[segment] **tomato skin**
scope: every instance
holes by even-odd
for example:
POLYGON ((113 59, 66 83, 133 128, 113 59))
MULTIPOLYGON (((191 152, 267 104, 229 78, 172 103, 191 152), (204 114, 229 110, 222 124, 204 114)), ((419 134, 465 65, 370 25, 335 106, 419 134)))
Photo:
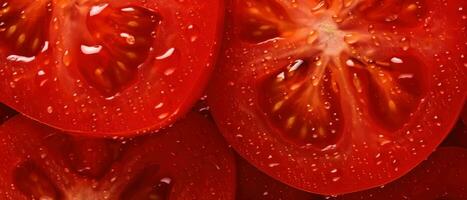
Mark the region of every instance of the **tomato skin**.
POLYGON ((467 198, 467 175, 465 172, 467 165, 467 149, 456 147, 441 147, 434 152, 429 158, 403 177, 380 188, 376 188, 365 191, 344 195, 338 198, 343 200, 362 199, 403 199, 424 200, 447 199, 463 199, 467 198))
MULTIPOLYGON (((65 36, 80 31, 84 33, 88 32, 85 27, 78 27, 78 30, 51 31, 49 44, 56 43, 57 47, 50 44, 48 50, 39 55, 29 63, 16 62, 6 59, 9 54, 8 49, 0 44, 0 101, 31 118, 58 129, 82 135, 101 136, 130 136, 162 128, 173 123, 188 112, 202 94, 213 69, 213 64, 216 58, 219 45, 217 41, 221 34, 224 10, 223 1, 206 1, 190 0, 185 2, 147 1, 135 1, 123 3, 110 3, 110 5, 121 6, 128 4, 141 7, 153 11, 161 16, 162 20, 157 28, 156 38, 151 45, 153 47, 143 65, 139 67, 134 79, 128 86, 122 87, 121 91, 110 97, 103 95, 91 82, 86 80, 87 75, 76 66, 66 67, 63 60, 82 61, 87 59, 72 57, 68 58, 64 45, 70 43, 80 43, 79 38, 65 36)), ((59 22, 67 23, 67 19, 56 5, 53 13, 57 18, 59 22)), ((106 59, 98 57, 89 59, 89 63, 106 59)), ((54 24, 60 28, 69 27, 62 24, 54 24)), ((100 2, 87 2, 96 5, 100 2)))
POLYGON ((234 199, 235 181, 235 163, 234 158, 221 136, 217 134, 215 125, 198 113, 190 113, 187 117, 177 123, 170 128, 162 130, 157 134, 131 139, 114 140, 76 137, 52 128, 47 127, 21 116, 14 117, 0 127, 0 151, 6 155, 1 157, 0 186, 0 198, 5 200, 30 199, 36 199, 46 196, 57 199, 63 198, 90 199, 145 199, 155 195, 161 199, 203 199, 208 200, 227 199, 234 199))
MULTIPOLYGON (((304 57, 300 54, 280 57, 282 52, 294 52, 301 44, 288 40, 286 36, 264 40, 256 44, 241 39, 243 32, 237 22, 241 1, 229 1, 236 6, 229 6, 225 42, 221 60, 211 83, 208 94, 208 100, 213 116, 223 135, 236 151, 249 162, 270 176, 284 183, 309 192, 327 195, 338 195, 367 189, 386 184, 402 176, 422 161, 439 145, 449 132, 461 110, 466 95, 465 80, 466 72, 464 67, 466 50, 465 39, 465 20, 461 18, 463 11, 461 1, 427 1, 429 12, 433 19, 445 19, 437 22, 449 28, 447 33, 452 34, 445 44, 426 51, 413 51, 422 64, 430 68, 423 71, 424 78, 422 82, 427 91, 408 119, 401 127, 393 131, 388 131, 376 125, 375 119, 361 122, 365 126, 359 129, 344 128, 343 136, 334 141, 326 148, 318 148, 298 145, 284 137, 284 133, 268 118, 274 114, 263 110, 260 101, 264 91, 259 85, 267 78, 276 74, 295 60, 304 57)), ((351 118, 350 110, 356 110, 351 106, 341 106, 349 111, 344 116, 344 121, 349 124, 353 123, 360 124, 358 120, 351 118)), ((414 37, 423 38, 424 43, 428 44, 435 40, 436 31, 426 37, 419 32, 414 37)), ((242 1, 253 4, 267 1, 242 1)), ((404 28, 393 29, 393 32, 409 30, 404 28)), ((265 35, 275 35, 274 30, 265 35)), ((361 109, 366 109, 371 106, 365 105, 361 109)), ((286 4, 286 1, 274 1, 286 4)))
POLYGON ((286 200, 290 199, 299 200, 324 200, 324 197, 306 192, 293 188, 278 181, 266 175, 260 171, 243 159, 237 155, 237 174, 238 178, 237 183, 237 199, 246 200, 286 200))

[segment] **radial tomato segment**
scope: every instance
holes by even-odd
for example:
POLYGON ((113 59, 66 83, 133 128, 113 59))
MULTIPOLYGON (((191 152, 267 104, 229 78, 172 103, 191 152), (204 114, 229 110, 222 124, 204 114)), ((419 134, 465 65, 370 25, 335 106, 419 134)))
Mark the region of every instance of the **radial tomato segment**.
POLYGON ((366 105, 372 119, 382 128, 389 131, 395 131, 401 128, 404 124, 408 122, 424 96, 426 95, 427 77, 422 75, 427 66, 416 57, 401 52, 392 54, 394 57, 375 56, 378 60, 363 60, 356 57, 349 58, 345 61, 345 65, 349 66, 350 77, 353 88, 359 94, 363 96, 362 100, 366 105), (393 55, 402 55, 397 57, 393 55))
POLYGON ((47 0, 40 0, 33 3, 29 1, 16 1, 2 0, 0 3, 0 52, 5 51, 10 54, 9 59, 16 59, 22 57, 34 57, 45 47, 49 30, 49 25, 51 17, 52 7, 52 2, 47 0))
POLYGON ((215 126, 206 119, 198 114, 192 113, 186 119, 179 122, 169 129, 157 134, 127 141, 121 140, 83 138, 72 136, 60 131, 44 126, 21 116, 12 119, 0 127, 0 139, 5 145, 0 146, 0 150, 8 155, 0 158, 2 171, 0 171, 0 198, 5 200, 30 199, 126 199, 130 200, 151 199, 207 199, 233 199, 234 195, 233 191, 235 171, 233 158, 221 137, 216 132, 215 126))
POLYGON ((287 28, 288 24, 283 22, 289 19, 286 12, 282 6, 276 2, 272 1, 264 0, 260 0, 256 1, 247 1, 237 2, 236 6, 241 10, 235 10, 236 14, 238 14, 240 19, 238 25, 241 36, 245 41, 253 42, 254 43, 263 42, 269 39, 281 36, 283 34, 283 30, 287 28))
POLYGON ((138 68, 147 59, 150 49, 153 45, 157 25, 160 23, 160 17, 153 11, 140 7, 131 6, 114 8, 107 4, 101 4, 91 8, 87 20, 87 26, 90 33, 90 38, 84 38, 77 52, 75 63, 88 81, 106 96, 112 96, 121 91, 130 83, 135 80, 138 68))
POLYGON ((285 139, 292 141, 299 145, 304 145, 322 148, 335 144, 340 137, 343 122, 342 111, 340 103, 339 89, 334 76, 332 78, 332 72, 320 66, 324 63, 319 59, 309 60, 304 60, 298 59, 282 71, 264 81, 261 89, 259 90, 264 112, 268 113, 271 121, 271 125, 276 126, 285 139))

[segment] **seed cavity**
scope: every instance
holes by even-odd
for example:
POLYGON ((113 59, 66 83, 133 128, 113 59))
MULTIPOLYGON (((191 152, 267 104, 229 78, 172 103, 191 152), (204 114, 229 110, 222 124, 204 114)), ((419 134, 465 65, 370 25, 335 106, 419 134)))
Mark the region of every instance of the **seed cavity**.
POLYGON ((51 15, 51 1, 41 0, 33 3, 27 2, 18 2, 12 3, 9 1, 3 2, 0 9, 0 46, 1 46, 8 50, 9 55, 14 55, 19 57, 30 58, 36 57, 38 55, 45 44, 48 33, 51 15))
POLYGON ((126 88, 134 82, 139 68, 146 60, 148 56, 154 40, 153 34, 156 30, 161 19, 158 14, 150 10, 140 7, 133 6, 120 8, 105 4, 94 6, 86 22, 88 29, 93 37, 92 39, 84 39, 77 54, 78 59, 74 61, 87 81, 107 99, 114 99, 107 97, 112 97, 126 88))

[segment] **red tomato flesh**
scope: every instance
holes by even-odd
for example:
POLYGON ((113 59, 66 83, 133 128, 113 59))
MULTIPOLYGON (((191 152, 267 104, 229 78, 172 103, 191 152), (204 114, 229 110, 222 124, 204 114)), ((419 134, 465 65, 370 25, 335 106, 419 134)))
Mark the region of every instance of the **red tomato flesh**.
POLYGON ((69 1, 61 0, 16 1, 0 0, 0 101, 12 107, 27 116, 61 130, 96 136, 113 135, 123 136, 160 128, 172 123, 181 116, 187 113, 200 96, 212 71, 217 49, 217 43, 223 18, 223 2, 214 0, 157 1, 153 0, 108 1, 88 0, 69 1))
POLYGON ((217 71, 210 85, 208 100, 214 119, 229 142, 243 157, 267 174, 285 183, 310 192, 328 195, 343 194, 386 184, 402 176, 427 157, 446 136, 456 121, 466 98, 466 17, 465 1, 459 0, 326 0, 233 0, 228 13, 224 51, 217 71))
POLYGON ((67 135, 66 133, 39 124, 22 116, 15 117, 0 126, 0 151, 2 155, 0 159, 0 199, 5 200, 40 199, 86 199, 91 200, 114 199, 137 200, 148 199, 202 199, 207 200, 234 199, 235 181, 235 165, 233 156, 222 138, 217 132, 215 125, 199 114, 192 113, 172 127, 155 134, 133 139, 122 140, 116 139, 93 139, 67 135))

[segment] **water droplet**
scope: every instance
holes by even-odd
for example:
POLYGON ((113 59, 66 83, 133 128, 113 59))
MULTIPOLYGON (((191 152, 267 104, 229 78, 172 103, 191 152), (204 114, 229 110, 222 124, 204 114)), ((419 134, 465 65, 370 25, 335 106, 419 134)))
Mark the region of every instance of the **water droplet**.
POLYGON ((136 41, 135 37, 132 35, 128 33, 120 33, 120 37, 125 38, 125 39, 127 43, 127 44, 132 45, 134 45, 136 41))
POLYGON ((349 58, 346 62, 346 65, 351 67, 355 66, 355 63, 350 59, 349 58))
POLYGON ((161 102, 154 107, 156 109, 162 108, 164 104, 164 103, 161 102))
POLYGON ((339 181, 341 177, 336 177, 332 178, 332 181, 335 182, 339 181))
POLYGON ((169 113, 163 113, 159 115, 158 118, 160 119, 164 119, 168 117, 169 113))
POLYGON ((135 11, 135 9, 131 7, 126 7, 128 8, 122 8, 121 11, 126 12, 131 12, 135 11))
POLYGON ((173 54, 175 50, 175 48, 169 48, 165 53, 155 58, 158 60, 162 60, 167 58, 173 55, 173 54))
POLYGON ((38 76, 42 76, 45 75, 45 71, 43 70, 39 70, 37 74, 38 76))
POLYGON ((48 106, 47 109, 47 113, 51 114, 52 112, 53 114, 53 107, 52 106, 48 106))
POLYGON ((160 182, 164 183, 169 184, 171 183, 172 179, 168 177, 165 177, 161 179, 160 182))
POLYGON ((108 5, 106 2, 105 4, 95 5, 97 6, 92 6, 89 12, 89 16, 94 16, 100 14, 108 5))
POLYGON ((172 75, 175 71, 175 68, 168 68, 170 69, 166 69, 164 72, 164 75, 168 76, 172 75))
POLYGON ((271 163, 268 165, 270 168, 279 166, 281 164, 277 163, 271 163))
POLYGON ((89 46, 85 45, 81 45, 81 51, 83 54, 90 55, 99 53, 102 49, 102 46, 100 45, 89 46))
POLYGON ((403 62, 403 60, 399 58, 395 57, 393 57, 392 59, 391 57, 391 62, 398 64, 402 64, 403 62))
POLYGON ((17 62, 23 62, 28 63, 33 61, 34 59, 35 61, 35 56, 29 57, 17 55, 9 55, 7 58, 7 60, 17 62))

